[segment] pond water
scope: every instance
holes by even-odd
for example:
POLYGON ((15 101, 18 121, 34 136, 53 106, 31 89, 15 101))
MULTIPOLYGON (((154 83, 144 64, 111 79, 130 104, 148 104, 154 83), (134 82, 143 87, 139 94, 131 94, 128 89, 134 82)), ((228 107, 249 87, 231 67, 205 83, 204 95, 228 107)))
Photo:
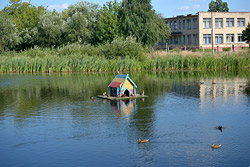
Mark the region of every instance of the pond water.
POLYGON ((249 71, 237 72, 222 72, 145 72, 131 73, 130 76, 138 87, 137 92, 144 90, 148 98, 123 101, 109 101, 100 99, 90 100, 90 96, 96 96, 104 91, 108 92, 108 86, 116 74, 112 73, 84 73, 62 74, 0 74, 0 167, 6 167, 51 166, 55 167, 60 166, 129 166, 235 166, 250 166, 250 86, 250 76, 249 71), (137 138, 149 139, 148 143, 137 144, 137 138), (219 149, 210 149, 213 143, 222 145, 219 149), (222 133, 215 128, 220 125, 224 127, 222 133))

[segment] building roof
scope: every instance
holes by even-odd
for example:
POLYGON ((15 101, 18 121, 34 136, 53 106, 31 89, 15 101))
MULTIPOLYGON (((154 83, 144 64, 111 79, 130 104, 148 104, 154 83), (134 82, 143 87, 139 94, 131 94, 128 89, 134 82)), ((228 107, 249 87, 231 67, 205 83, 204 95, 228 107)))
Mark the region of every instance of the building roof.
POLYGON ((127 81, 125 80, 129 79, 133 85, 137 88, 136 84, 135 84, 129 76, 129 74, 125 75, 121 74, 118 74, 109 85, 108 87, 118 88, 118 87, 122 86, 123 87, 125 82, 123 81, 127 81), (123 84, 123 85, 120 84, 124 83, 123 84))

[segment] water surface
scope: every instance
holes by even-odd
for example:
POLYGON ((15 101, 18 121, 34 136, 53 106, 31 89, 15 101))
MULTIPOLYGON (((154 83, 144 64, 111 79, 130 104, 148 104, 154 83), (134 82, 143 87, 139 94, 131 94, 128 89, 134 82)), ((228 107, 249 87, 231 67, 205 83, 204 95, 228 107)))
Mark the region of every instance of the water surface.
POLYGON ((250 166, 250 135, 249 131, 250 125, 250 91, 249 87, 250 76, 249 71, 245 72, 194 72, 130 73, 131 77, 138 87, 137 92, 144 91, 150 98, 122 101, 109 101, 100 99, 90 100, 89 96, 95 96, 105 91, 108 92, 108 85, 116 75, 112 73, 41 74, 0 74, 0 167, 54 166, 158 166, 250 166), (137 137, 149 139, 149 143, 137 144, 137 137), (223 145, 220 149, 211 150, 212 143, 223 145), (220 125, 226 128, 221 132, 215 128, 220 125), (203 84, 199 84, 202 80, 203 84))

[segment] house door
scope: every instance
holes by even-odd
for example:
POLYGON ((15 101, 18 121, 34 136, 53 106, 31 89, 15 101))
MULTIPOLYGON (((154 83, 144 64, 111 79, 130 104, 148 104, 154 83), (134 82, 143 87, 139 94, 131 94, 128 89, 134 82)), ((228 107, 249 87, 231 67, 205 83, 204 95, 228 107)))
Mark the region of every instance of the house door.
POLYGON ((129 91, 126 89, 124 93, 124 95, 128 96, 129 98, 129 91))

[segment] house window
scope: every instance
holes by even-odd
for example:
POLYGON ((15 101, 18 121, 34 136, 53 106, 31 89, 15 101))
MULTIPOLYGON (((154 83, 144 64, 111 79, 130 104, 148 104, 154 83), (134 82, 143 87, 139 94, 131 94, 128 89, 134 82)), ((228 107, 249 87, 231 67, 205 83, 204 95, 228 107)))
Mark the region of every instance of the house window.
POLYGON ((223 28, 223 18, 215 18, 215 28, 223 28))
POLYGON ((183 35, 182 39, 183 37, 183 44, 185 45, 186 44, 185 39, 185 35, 183 35))
POLYGON ((230 27, 234 27, 234 18, 227 18, 226 21, 226 22, 227 25, 225 26, 230 27))
POLYGON ((197 23, 197 18, 195 18, 194 17, 193 22, 192 26, 193 24, 193 29, 197 29, 198 27, 198 23, 197 25, 198 21, 197 23))
POLYGON ((190 30, 191 28, 191 19, 187 19, 187 30, 190 30))
POLYGON ((242 37, 242 34, 238 34, 238 42, 245 42, 242 37))
POLYGON ((227 34, 226 38, 226 42, 229 43, 233 43, 234 41, 234 34, 227 34))
POLYGON ((187 45, 191 45, 191 35, 187 35, 187 45))
POLYGON ((245 18, 238 18, 237 21, 238 27, 245 27, 245 18))
POLYGON ((183 29, 185 29, 185 20, 183 20, 183 29))
POLYGON ((198 35, 197 34, 193 34, 193 45, 198 45, 198 35))
POLYGON ((179 29, 181 29, 181 20, 179 20, 179 29))
POLYGON ((204 34, 203 37, 203 44, 211 44, 211 34, 204 34))
POLYGON ((203 28, 211 28, 211 18, 203 18, 203 28))
POLYGON ((177 21, 174 21, 174 29, 177 29, 177 21))
POLYGON ((223 34, 215 34, 215 44, 223 44, 223 34))

